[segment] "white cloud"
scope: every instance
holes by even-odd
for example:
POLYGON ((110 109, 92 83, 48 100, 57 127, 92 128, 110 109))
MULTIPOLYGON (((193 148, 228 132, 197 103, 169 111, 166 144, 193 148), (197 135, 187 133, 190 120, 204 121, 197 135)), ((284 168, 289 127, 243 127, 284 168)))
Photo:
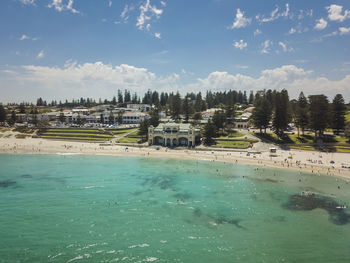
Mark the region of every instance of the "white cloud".
POLYGON ((112 0, 109 0, 108 5, 110 8, 112 5, 112 0))
POLYGON ((236 49, 237 48, 241 50, 247 47, 247 43, 245 42, 241 39, 240 41, 236 42, 235 41, 233 45, 236 49))
POLYGON ((66 4, 62 3, 65 1, 63 0, 52 0, 52 2, 47 6, 50 8, 54 8, 56 11, 60 12, 65 11, 69 11, 73 13, 80 13, 79 11, 73 8, 73 6, 74 0, 68 0, 68 3, 66 4))
MULTIPOLYGON (((149 89, 169 91, 180 90, 179 81, 180 76, 176 73, 164 76, 158 76, 154 73, 149 71, 145 68, 140 68, 124 64, 118 66, 114 66, 100 62, 79 64, 68 60, 64 67, 55 67, 28 65, 16 69, 16 74, 7 75, 0 71, 0 79, 2 83, 4 82, 14 88, 11 95, 7 92, 7 97, 13 96, 11 100, 17 99, 22 100, 34 99, 40 96, 45 97, 49 97, 56 100, 68 98, 74 98, 83 96, 97 98, 108 98, 112 96, 117 89, 128 89, 141 95, 149 89)), ((3 95, 7 89, 3 90, 3 85, 0 85, 0 91, 3 95)), ((5 97, 0 98, 5 100, 5 97)))
POLYGON ((343 6, 333 4, 325 8, 328 10, 328 16, 329 20, 333 21, 342 22, 346 19, 349 18, 350 18, 350 11, 345 9, 344 14, 342 14, 342 10, 343 6))
POLYGON ((332 98, 338 93, 342 94, 346 100, 350 100, 350 75, 346 75, 343 79, 333 81, 325 77, 312 77, 311 72, 293 65, 285 65, 280 67, 272 69, 262 70, 259 76, 255 78, 253 77, 241 74, 232 75, 227 72, 212 72, 205 78, 199 78, 196 83, 188 85, 187 89, 193 91, 208 90, 217 91, 230 90, 233 86, 238 90, 253 90, 274 89, 278 90, 287 89, 291 98, 297 98, 301 91, 303 91, 305 95, 324 94, 331 98, 332 98))
POLYGON ((327 22, 327 21, 322 18, 320 18, 314 28, 314 29, 318 30, 322 30, 326 28, 328 23, 327 22))
POLYGON ((283 17, 288 17, 289 15, 290 7, 289 9, 289 4, 287 3, 283 12, 279 12, 279 8, 278 6, 271 12, 269 17, 261 16, 262 15, 257 15, 256 18, 259 22, 265 23, 267 22, 271 22, 278 19, 278 18, 283 17))
POLYGON ((146 25, 146 29, 150 30, 149 29, 151 25, 150 24, 148 21, 151 21, 154 16, 157 19, 159 19, 163 12, 163 9, 159 9, 155 6, 152 6, 150 2, 150 0, 146 0, 140 7, 140 13, 137 19, 137 24, 135 25, 139 28, 137 29, 143 30, 145 27, 145 23, 146 25))
POLYGON ((236 65, 236 68, 243 69, 247 69, 250 67, 246 65, 236 65))
POLYGON ((298 20, 304 19, 306 17, 313 17, 313 9, 311 9, 307 11, 305 10, 299 10, 299 13, 297 19, 298 17, 298 20))
POLYGON ((115 24, 120 24, 122 22, 127 23, 129 18, 129 14, 133 9, 134 11, 134 6, 132 5, 129 6, 127 3, 124 7, 123 11, 121 12, 120 17, 121 21, 115 21, 115 24))
POLYGON ((285 65, 275 68, 262 70, 258 76, 254 77, 246 75, 214 71, 204 78, 200 78, 188 84, 182 84, 181 77, 176 73, 165 76, 158 76, 144 68, 140 68, 124 64, 117 66, 108 65, 101 62, 80 64, 68 61, 65 67, 51 67, 30 65, 14 68, 0 70, 0 90, 2 102, 23 101, 34 100, 39 97, 59 100, 77 98, 75 97, 110 98, 117 89, 128 89, 132 92, 136 92, 140 95, 149 89, 160 91, 174 91, 178 90, 183 94, 190 91, 198 92, 207 90, 218 91, 230 90, 233 86, 238 90, 251 90, 274 89, 278 90, 287 89, 292 99, 296 98, 302 90, 306 95, 319 94, 324 94, 331 98, 337 93, 341 93, 348 102, 350 98, 350 74, 339 80, 330 80, 325 77, 312 77, 312 71, 299 68, 294 65, 285 65))
POLYGON ((288 47, 287 44, 281 41, 278 43, 282 48, 283 52, 292 52, 293 50, 293 48, 292 47, 288 47))
POLYGON ((154 35, 156 38, 161 39, 161 33, 156 32, 155 34, 154 32, 154 35))
POLYGON ((164 1, 160 1, 161 5, 164 7, 166 7, 166 2, 164 1))
POLYGON ((273 43, 273 42, 269 40, 265 40, 262 44, 262 48, 261 53, 264 54, 268 54, 270 51, 270 47, 273 43))
POLYGON ((262 33, 262 31, 258 29, 257 28, 254 32, 254 36, 256 36, 262 33))
POLYGON ((35 41, 39 39, 35 37, 31 37, 25 34, 21 34, 23 35, 18 39, 22 41, 25 40, 31 40, 35 41))
POLYGON ((236 12, 236 17, 230 29, 241 28, 245 27, 249 24, 251 23, 251 18, 248 18, 244 17, 244 12, 243 12, 238 8, 236 12))
POLYGON ((291 28, 288 33, 288 34, 292 34, 296 33, 296 29, 295 28, 291 28))
POLYGON ((37 58, 38 59, 40 59, 44 57, 45 55, 44 50, 42 50, 38 53, 37 58))
POLYGON ((341 27, 339 28, 340 34, 340 35, 344 35, 350 33, 350 27, 346 28, 347 27, 341 27))
POLYGON ((20 2, 26 5, 35 5, 35 0, 20 0, 20 2))

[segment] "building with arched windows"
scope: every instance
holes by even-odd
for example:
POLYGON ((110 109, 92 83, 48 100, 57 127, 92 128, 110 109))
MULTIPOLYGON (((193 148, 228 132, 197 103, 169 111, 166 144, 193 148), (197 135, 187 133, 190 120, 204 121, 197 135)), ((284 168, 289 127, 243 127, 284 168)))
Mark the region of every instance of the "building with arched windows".
POLYGON ((190 124, 167 123, 165 124, 160 124, 156 127, 150 126, 148 132, 148 141, 149 145, 160 145, 170 147, 181 146, 190 147, 194 147, 200 140, 200 129, 195 127, 190 124))

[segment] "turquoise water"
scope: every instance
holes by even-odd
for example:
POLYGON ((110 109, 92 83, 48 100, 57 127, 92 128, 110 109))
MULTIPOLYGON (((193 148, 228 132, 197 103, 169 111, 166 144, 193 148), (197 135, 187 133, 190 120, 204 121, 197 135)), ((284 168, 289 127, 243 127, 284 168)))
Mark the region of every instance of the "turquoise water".
POLYGON ((305 174, 301 175, 296 172, 267 169, 231 164, 175 160, 100 156, 18 155, 0 154, 0 262, 291 262, 350 262, 350 210, 334 208, 339 205, 350 204, 350 184, 334 178, 305 174), (300 195, 302 191, 316 192, 316 195, 300 195))

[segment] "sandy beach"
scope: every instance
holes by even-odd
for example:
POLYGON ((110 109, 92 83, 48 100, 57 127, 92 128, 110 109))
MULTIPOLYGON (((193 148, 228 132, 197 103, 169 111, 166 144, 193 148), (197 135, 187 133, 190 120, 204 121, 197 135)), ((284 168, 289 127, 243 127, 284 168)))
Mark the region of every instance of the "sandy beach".
POLYGON ((295 150, 277 150, 277 157, 270 157, 268 152, 263 152, 259 154, 250 153, 248 156, 247 151, 219 151, 188 149, 169 149, 162 147, 158 150, 154 147, 129 147, 118 145, 102 146, 98 143, 78 142, 48 140, 37 138, 19 139, 12 137, 8 138, 0 138, 0 153, 7 153, 30 154, 78 154, 101 155, 128 156, 155 158, 175 158, 179 159, 237 163, 241 164, 293 170, 301 172, 308 172, 323 176, 329 176, 342 177, 347 180, 350 180, 350 169, 343 166, 350 167, 350 155, 345 153, 329 153, 295 150))

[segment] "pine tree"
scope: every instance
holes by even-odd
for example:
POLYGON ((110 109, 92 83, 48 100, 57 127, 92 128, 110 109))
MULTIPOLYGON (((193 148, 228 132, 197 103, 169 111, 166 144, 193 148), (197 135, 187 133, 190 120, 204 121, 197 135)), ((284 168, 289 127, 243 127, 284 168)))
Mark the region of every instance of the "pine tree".
POLYGON ((216 128, 213 122, 210 121, 212 120, 208 120, 208 122, 204 127, 204 133, 203 135, 204 139, 204 143, 207 145, 209 145, 213 143, 213 139, 216 135, 216 128))
POLYGON ((343 97, 341 94, 337 94, 334 98, 333 100, 331 110, 332 108, 331 117, 331 126, 335 134, 339 134, 339 131, 344 129, 345 125, 345 120, 346 108, 343 97))
POLYGON ((202 102, 203 104, 201 92, 199 92, 196 97, 194 107, 196 112, 201 112, 202 108, 202 102))
POLYGON ((6 117, 7 118, 5 109, 1 103, 0 105, 0 123, 2 123, 6 121, 6 117))
POLYGON ((190 109, 189 100, 187 96, 186 96, 183 101, 182 107, 184 115, 185 115, 185 122, 188 123, 191 110, 190 112, 190 109))
POLYGON ((170 109, 171 109, 171 114, 174 119, 177 120, 179 119, 179 117, 181 110, 181 97, 179 93, 179 92, 175 93, 177 94, 172 97, 170 109))
POLYGON ((275 98, 275 109, 273 118, 272 123, 272 127, 274 128, 275 132, 278 136, 282 136, 284 131, 288 126, 289 122, 291 121, 291 117, 289 109, 289 98, 287 90, 283 90, 280 92, 276 93, 275 98))
POLYGON ((260 97, 260 95, 256 97, 254 104, 255 107, 253 111, 252 118, 253 122, 255 126, 256 127, 260 129, 260 132, 262 132, 262 129, 265 129, 265 133, 271 119, 272 112, 272 108, 270 102, 264 97, 260 97))
POLYGON ((122 92, 119 90, 118 91, 118 96, 117 94, 118 98, 118 103, 120 104, 124 103, 123 96, 122 92))
POLYGON ((303 92, 301 92, 299 96, 298 101, 296 106, 295 123, 298 129, 298 137, 299 135, 299 129, 303 130, 302 131, 303 136, 304 134, 305 128, 307 127, 309 122, 308 109, 308 101, 303 92))
POLYGON ((309 98, 310 108, 310 125, 311 129, 313 129, 315 133, 315 138, 320 137, 322 137, 325 129, 326 129, 328 125, 329 113, 329 105, 327 97, 324 95, 312 95, 307 98, 309 98))

